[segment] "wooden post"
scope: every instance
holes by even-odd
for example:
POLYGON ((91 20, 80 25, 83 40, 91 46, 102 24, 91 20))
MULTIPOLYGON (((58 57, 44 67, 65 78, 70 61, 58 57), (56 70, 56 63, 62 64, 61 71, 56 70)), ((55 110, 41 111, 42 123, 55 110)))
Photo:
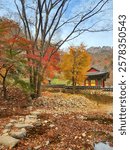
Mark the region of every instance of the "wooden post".
POLYGON ((103 78, 103 89, 105 87, 105 83, 103 78))
POLYGON ((91 80, 88 80, 88 85, 91 86, 91 80))
POLYGON ((86 78, 84 81, 84 86, 86 86, 86 78))
POLYGON ((96 79, 96 86, 98 86, 98 79, 96 79))

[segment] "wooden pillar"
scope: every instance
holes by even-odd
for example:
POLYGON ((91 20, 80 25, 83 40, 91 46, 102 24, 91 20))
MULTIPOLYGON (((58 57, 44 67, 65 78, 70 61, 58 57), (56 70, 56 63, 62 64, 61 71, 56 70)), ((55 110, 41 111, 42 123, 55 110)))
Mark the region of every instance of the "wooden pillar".
POLYGON ((98 80, 96 78, 96 86, 98 86, 98 80))
POLYGON ((88 85, 91 86, 91 80, 88 80, 88 85))
POLYGON ((105 83, 103 78, 102 80, 102 85, 103 89, 105 87, 105 83))
POLYGON ((105 86, 105 82, 103 78, 103 89, 105 86))
POLYGON ((86 86, 86 78, 84 81, 84 86, 86 86))

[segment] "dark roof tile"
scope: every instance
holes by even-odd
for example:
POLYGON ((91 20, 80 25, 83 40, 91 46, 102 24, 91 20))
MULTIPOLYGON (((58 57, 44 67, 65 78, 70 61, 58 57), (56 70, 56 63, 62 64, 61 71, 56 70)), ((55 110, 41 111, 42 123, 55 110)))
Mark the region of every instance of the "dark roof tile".
POLYGON ((99 75, 103 75, 108 73, 109 72, 101 71, 99 72, 89 72, 85 75, 88 76, 99 75))

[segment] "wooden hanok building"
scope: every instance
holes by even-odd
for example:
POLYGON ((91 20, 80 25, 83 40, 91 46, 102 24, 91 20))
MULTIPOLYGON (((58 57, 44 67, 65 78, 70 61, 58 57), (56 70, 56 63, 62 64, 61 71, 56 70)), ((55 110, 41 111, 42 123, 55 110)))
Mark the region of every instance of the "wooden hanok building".
POLYGON ((90 68, 87 72, 86 77, 84 83, 85 86, 94 86, 101 87, 105 87, 105 82, 108 77, 109 79, 109 72, 103 71, 99 71, 101 70, 96 69, 94 67, 90 68))

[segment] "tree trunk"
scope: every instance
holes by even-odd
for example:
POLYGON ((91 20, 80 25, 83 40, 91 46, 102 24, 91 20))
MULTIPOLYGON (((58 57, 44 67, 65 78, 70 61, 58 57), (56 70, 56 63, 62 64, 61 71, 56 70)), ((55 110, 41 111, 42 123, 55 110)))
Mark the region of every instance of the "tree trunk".
POLYGON ((72 89, 72 93, 75 94, 76 90, 76 85, 74 75, 72 78, 72 87, 73 85, 72 89))
POLYGON ((41 87, 42 83, 44 74, 43 68, 41 66, 37 66, 39 67, 35 69, 37 70, 35 70, 33 75, 34 85, 33 90, 35 99, 36 98, 41 96, 41 94, 42 90, 41 92, 42 88, 41 87))
POLYGON ((7 99, 7 95, 6 82, 6 78, 4 76, 3 81, 3 93, 4 99, 8 100, 7 99))
POLYGON ((33 85, 34 87, 33 83, 32 70, 32 68, 29 68, 29 75, 30 85, 31 89, 33 89, 33 85))
POLYGON ((40 76, 39 75, 37 86, 37 93, 36 93, 38 98, 39 97, 41 96, 41 81, 42 83, 41 79, 42 80, 40 76))

